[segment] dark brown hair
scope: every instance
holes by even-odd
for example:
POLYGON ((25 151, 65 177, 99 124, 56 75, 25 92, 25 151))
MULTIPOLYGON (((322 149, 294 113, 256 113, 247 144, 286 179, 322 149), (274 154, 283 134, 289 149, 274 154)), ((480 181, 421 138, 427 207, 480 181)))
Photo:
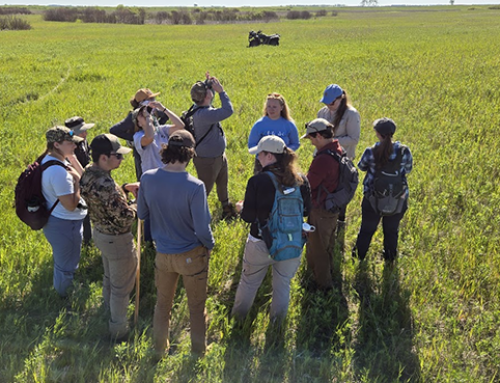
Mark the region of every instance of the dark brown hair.
POLYGON ((389 158, 393 151, 392 134, 386 135, 381 137, 383 137, 379 145, 374 148, 373 152, 376 168, 379 169, 383 167, 389 160, 389 158))
POLYGON ((333 138, 334 135, 333 130, 335 130, 331 127, 330 127, 325 130, 324 130, 317 132, 319 134, 326 139, 328 139, 333 138))
POLYGON ((270 165, 269 170, 274 173, 277 178, 279 184, 286 186, 291 187, 298 185, 302 185, 303 181, 298 169, 297 160, 297 156, 295 152, 287 147, 286 146, 284 152, 281 154, 270 153, 276 157, 276 163, 270 165))
POLYGON ((160 153, 161 159, 164 164, 173 163, 177 161, 183 163, 188 162, 194 157, 195 153, 195 149, 185 146, 179 146, 175 145, 163 144, 160 153))
POLYGON ((341 96, 339 97, 342 97, 340 104, 336 111, 335 118, 332 123, 333 124, 335 129, 339 126, 341 120, 345 112, 348 108, 350 105, 350 101, 348 96, 344 89, 343 92, 341 96))

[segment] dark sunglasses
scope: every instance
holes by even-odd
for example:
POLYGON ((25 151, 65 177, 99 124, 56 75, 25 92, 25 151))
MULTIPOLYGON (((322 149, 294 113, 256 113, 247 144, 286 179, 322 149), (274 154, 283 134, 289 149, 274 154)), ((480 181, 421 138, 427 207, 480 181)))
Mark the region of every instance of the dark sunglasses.
POLYGON ((110 155, 114 156, 118 159, 116 160, 123 160, 124 156, 123 158, 123 154, 117 153, 110 153, 110 155))
POLYGON ((342 98, 342 96, 339 97, 334 100, 329 104, 328 105, 332 106, 336 101, 342 98))
MULTIPOLYGON (((306 136, 314 138, 316 137, 318 133, 317 132, 314 132, 310 133, 306 136)), ((306 131, 309 127, 309 123, 306 123, 305 125, 306 131)), ((311 128, 314 129, 316 128, 311 128)))

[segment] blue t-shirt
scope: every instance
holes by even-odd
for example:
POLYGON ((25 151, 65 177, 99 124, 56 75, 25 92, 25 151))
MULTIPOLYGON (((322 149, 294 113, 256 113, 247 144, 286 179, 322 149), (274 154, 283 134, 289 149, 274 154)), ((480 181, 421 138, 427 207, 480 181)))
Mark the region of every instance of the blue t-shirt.
POLYGON ((274 135, 280 137, 285 142, 286 146, 295 151, 299 148, 300 144, 298 132, 296 125, 293 122, 281 117, 276 120, 272 120, 268 116, 264 116, 254 124, 251 130, 248 141, 248 149, 258 145, 258 143, 263 136, 274 135))
POLYGON ((204 183, 186 172, 171 172, 160 168, 145 172, 142 176, 138 195, 137 214, 140 219, 150 218, 151 224, 151 233, 158 252, 168 254, 179 254, 193 249, 198 246, 202 245, 209 249, 213 248, 214 240, 210 226, 211 217, 208 207, 204 183))

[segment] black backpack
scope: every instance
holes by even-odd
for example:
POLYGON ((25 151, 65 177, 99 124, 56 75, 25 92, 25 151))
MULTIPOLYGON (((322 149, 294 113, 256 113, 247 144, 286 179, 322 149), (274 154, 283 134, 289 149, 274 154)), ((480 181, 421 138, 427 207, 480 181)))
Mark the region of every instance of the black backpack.
POLYGON ((15 189, 15 199, 16 213, 19 218, 33 230, 39 230, 45 226, 52 212, 60 200, 56 201, 49 210, 46 205, 46 200, 42 192, 42 172, 51 166, 58 165, 68 169, 64 164, 59 161, 53 160, 47 162, 42 165, 40 163, 43 157, 41 157, 27 167, 18 179, 15 189))
MULTIPOLYGON (((327 194, 325 202, 325 209, 333 213, 339 213, 341 209, 345 207, 353 198, 359 182, 359 177, 358 172, 351 159, 349 159, 343 150, 341 155, 337 152, 329 149, 320 153, 321 154, 327 154, 333 157, 339 164, 339 179, 337 188, 331 193, 322 185, 321 186, 327 194)), ((320 197, 320 193, 318 193, 318 201, 320 197)))
POLYGON ((404 204, 406 192, 408 188, 407 183, 401 171, 401 164, 404 150, 407 146, 401 145, 397 152, 395 159, 386 163, 382 168, 376 169, 373 182, 373 188, 371 192, 367 197, 373 209, 381 216, 389 216, 401 213, 404 204))
POLYGON ((194 114, 199 110, 205 107, 199 107, 195 105, 192 105, 188 110, 183 112, 180 118, 183 122, 185 126, 184 129, 191 133, 192 134, 195 141, 195 147, 199 145, 205 138, 216 124, 212 124, 205 134, 198 140, 197 139, 194 128, 193 119, 194 114))

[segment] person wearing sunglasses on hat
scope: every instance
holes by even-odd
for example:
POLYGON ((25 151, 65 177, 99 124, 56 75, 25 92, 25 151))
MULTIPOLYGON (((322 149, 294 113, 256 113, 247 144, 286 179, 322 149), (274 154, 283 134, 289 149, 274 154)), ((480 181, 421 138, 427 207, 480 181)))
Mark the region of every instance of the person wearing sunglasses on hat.
MULTIPOLYGON (((135 132, 135 124, 133 120, 133 112, 137 109, 143 106, 148 106, 150 101, 155 101, 160 92, 153 92, 147 88, 143 88, 138 90, 130 100, 130 104, 133 109, 127 114, 126 118, 114 125, 109 130, 110 133, 122 139, 126 140, 133 149, 133 152, 135 164, 135 168, 137 181, 139 181, 142 174, 141 159, 140 155, 137 152, 133 144, 133 139, 135 132)), ((169 118, 162 108, 151 109, 154 126, 165 125, 169 118)))
POLYGON ((42 174, 42 192, 47 202, 47 206, 53 206, 48 222, 43 228, 44 234, 52 248, 54 266, 53 283, 54 287, 60 296, 66 297, 71 286, 80 260, 82 239, 82 231, 83 221, 88 212, 85 202, 81 196, 79 183, 83 170, 74 153, 77 144, 84 140, 75 135, 73 131, 63 126, 56 126, 46 131, 47 148, 38 161, 42 164, 54 160, 63 164, 65 166, 49 166, 42 174))
MULTIPOLYGON (((334 127, 334 137, 344 149, 348 158, 354 161, 355 155, 355 150, 360 138, 360 116, 357 110, 351 105, 346 91, 336 84, 330 84, 326 88, 320 101, 326 105, 317 112, 317 117, 325 119, 331 123, 334 127)), ((346 206, 339 212, 339 228, 345 225, 346 206)))
MULTIPOLYGON (((328 193, 335 191, 339 181, 339 163, 327 151, 332 151, 342 155, 343 150, 337 139, 334 139, 334 126, 326 120, 319 117, 306 124, 306 132, 301 138, 307 138, 316 149, 316 154, 309 168, 307 175, 310 184, 312 197, 312 207, 309 217, 309 224, 315 226, 316 230, 309 234, 306 250, 306 256, 308 268, 317 287, 321 290, 328 291, 334 287, 333 275, 337 275, 337 270, 333 270, 333 251, 338 214, 326 210, 324 205, 328 193)), ((338 284, 341 280, 334 280, 338 284)))
MULTIPOLYGON (((89 145, 87 139, 87 131, 96 125, 92 123, 86 123, 82 117, 78 116, 75 116, 70 118, 65 121, 65 126, 73 131, 76 136, 83 138, 83 141, 77 144, 75 151, 75 155, 82 167, 85 168, 89 164, 91 159, 90 154, 89 145)), ((83 226, 83 244, 88 245, 92 237, 90 218, 88 214, 84 219, 83 226)))
POLYGON ((112 339, 120 340, 126 337, 129 331, 127 312, 129 301, 129 296, 134 286, 138 262, 131 228, 136 216, 136 207, 128 202, 127 193, 132 193, 136 198, 139 187, 139 182, 126 184, 120 187, 111 176, 111 171, 120 167, 124 155, 132 150, 121 146, 117 137, 110 134, 100 134, 93 139, 90 145, 93 163, 86 167, 80 182, 81 192, 88 205, 90 217, 94 226, 94 241, 97 247, 101 252, 104 271, 102 292, 105 306, 110 311, 109 332, 112 339))
MULTIPOLYGON (((268 95, 264 104, 264 116, 257 121, 253 126, 250 132, 248 140, 248 149, 256 147, 262 138, 269 135, 274 135, 280 137, 285 143, 287 147, 295 151, 299 148, 300 144, 298 130, 290 114, 290 110, 283 96, 278 93, 272 93, 268 95)), ((256 157, 254 173, 259 172, 262 168, 256 157)))

